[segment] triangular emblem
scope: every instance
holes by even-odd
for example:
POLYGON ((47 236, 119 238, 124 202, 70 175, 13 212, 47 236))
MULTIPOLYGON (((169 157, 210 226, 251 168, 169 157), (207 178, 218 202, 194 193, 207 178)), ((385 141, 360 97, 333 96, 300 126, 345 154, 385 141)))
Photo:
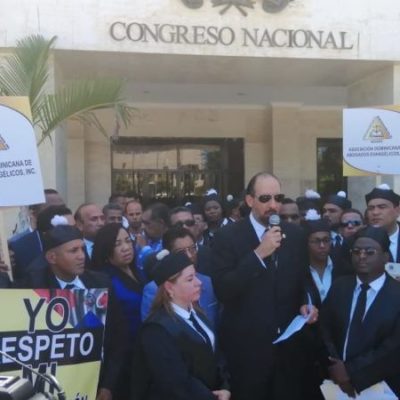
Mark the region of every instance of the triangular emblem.
POLYGON ((364 140, 368 140, 372 142, 381 142, 386 139, 390 139, 392 137, 391 136, 388 130, 379 116, 376 116, 371 123, 367 131, 364 136, 364 140))
POLYGON ((9 148, 8 144, 5 141, 1 135, 0 136, 0 151, 3 150, 8 150, 9 148))

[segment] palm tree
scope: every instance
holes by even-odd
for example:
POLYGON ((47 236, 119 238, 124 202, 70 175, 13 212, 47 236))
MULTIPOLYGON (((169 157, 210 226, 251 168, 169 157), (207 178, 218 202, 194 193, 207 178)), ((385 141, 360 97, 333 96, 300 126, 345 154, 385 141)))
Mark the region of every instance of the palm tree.
POLYGON ((46 87, 49 77, 49 58, 57 37, 48 40, 40 35, 32 35, 18 41, 14 52, 6 57, 0 67, 0 95, 7 96, 29 96, 34 126, 40 130, 41 136, 38 145, 47 138, 51 139, 50 135, 53 130, 68 119, 78 120, 85 124, 94 125, 103 135, 108 136, 106 131, 95 114, 95 110, 108 109, 114 109, 116 120, 117 131, 121 122, 127 127, 131 122, 133 109, 126 105, 121 95, 123 83, 121 79, 105 78, 89 79, 73 81, 62 87, 56 89, 54 94, 46 94, 46 87))

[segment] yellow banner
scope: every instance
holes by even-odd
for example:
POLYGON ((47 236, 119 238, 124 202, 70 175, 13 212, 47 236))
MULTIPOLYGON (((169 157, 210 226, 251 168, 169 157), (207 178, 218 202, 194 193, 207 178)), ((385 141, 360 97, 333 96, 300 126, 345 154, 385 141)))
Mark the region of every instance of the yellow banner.
MULTIPOLYGON (((25 365, 29 366, 39 373, 53 375, 64 389, 67 399, 75 399, 84 400, 95 399, 101 362, 104 328, 106 316, 108 295, 106 289, 73 290, 73 291, 56 289, 22 290, 5 289, 0 291, 0 304, 2 304, 0 315, 0 349, 7 354, 25 365)), ((56 393, 51 385, 40 380, 32 371, 9 359, 4 355, 0 355, 0 375, 18 376, 30 380, 37 392, 56 393)))

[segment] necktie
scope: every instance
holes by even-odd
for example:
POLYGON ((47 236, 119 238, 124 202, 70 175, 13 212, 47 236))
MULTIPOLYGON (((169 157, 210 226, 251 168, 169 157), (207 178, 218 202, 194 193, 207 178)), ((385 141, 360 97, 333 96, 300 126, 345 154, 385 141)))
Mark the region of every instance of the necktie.
POLYGON ((75 284, 67 284, 64 289, 70 289, 68 290, 75 289, 76 288, 75 284))
POLYGON ((340 235, 336 235, 334 242, 334 245, 335 249, 339 249, 341 246, 341 239, 340 235))
POLYGON ((367 292, 370 287, 366 282, 361 285, 361 291, 358 296, 352 319, 350 325, 348 339, 346 355, 346 359, 350 359, 355 356, 360 352, 362 344, 363 328, 362 324, 366 306, 367 292))
POLYGON ((209 337, 205 330, 203 329, 195 317, 193 313, 190 313, 190 317, 189 318, 198 334, 202 337, 205 342, 212 348, 212 345, 209 337))

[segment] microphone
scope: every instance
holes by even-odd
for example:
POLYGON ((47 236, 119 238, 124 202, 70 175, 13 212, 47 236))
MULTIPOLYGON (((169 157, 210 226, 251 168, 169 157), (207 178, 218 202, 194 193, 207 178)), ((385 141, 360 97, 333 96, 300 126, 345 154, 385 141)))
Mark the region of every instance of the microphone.
POLYGON ((275 226, 279 226, 281 222, 280 216, 277 214, 273 214, 269 216, 269 227, 271 228, 275 226))
POLYGON ((27 369, 36 375, 40 377, 43 381, 47 382, 50 386, 55 388, 57 391, 57 397, 47 393, 43 393, 46 399, 55 400, 66 400, 66 396, 65 392, 57 380, 53 375, 40 373, 24 363, 18 360, 11 356, 7 353, 1 350, 0 351, 0 355, 1 355, 9 359, 15 363, 27 369))
MULTIPOLYGON (((280 226, 281 220, 280 216, 277 214, 271 214, 269 218, 269 228, 271 228, 275 226, 280 226)), ((282 234, 282 238, 285 239, 286 237, 286 236, 283 232, 282 234)))
MULTIPOLYGON (((281 220, 279 215, 277 214, 273 214, 269 216, 269 228, 274 228, 272 227, 280 226, 281 220)), ((273 252, 270 257, 271 259, 272 264, 277 268, 277 262, 278 260, 277 255, 275 250, 274 254, 273 252)), ((282 238, 285 238, 285 236, 286 235, 282 234, 282 238)))

